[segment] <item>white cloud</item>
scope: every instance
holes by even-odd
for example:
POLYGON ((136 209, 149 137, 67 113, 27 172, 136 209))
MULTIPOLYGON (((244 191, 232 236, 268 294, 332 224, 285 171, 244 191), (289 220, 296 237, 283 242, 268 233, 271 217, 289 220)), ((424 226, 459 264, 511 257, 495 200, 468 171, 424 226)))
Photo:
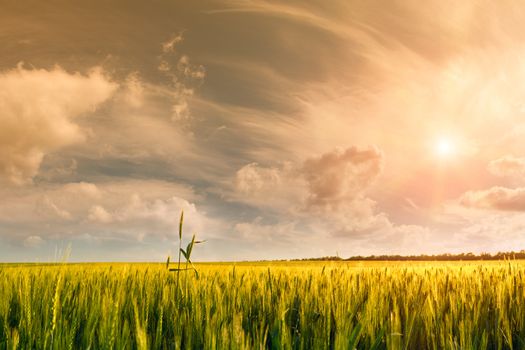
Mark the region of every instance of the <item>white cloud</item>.
POLYGON ((0 223, 19 226, 19 232, 5 232, 6 238, 12 234, 15 240, 21 238, 19 234, 39 236, 43 239, 74 239, 86 234, 103 239, 116 239, 141 240, 152 238, 159 240, 174 239, 178 228, 180 212, 184 210, 186 217, 184 228, 187 236, 193 231, 202 237, 210 234, 214 229, 209 218, 193 202, 198 198, 190 188, 163 181, 122 180, 95 184, 82 182, 42 187, 34 187, 28 191, 26 187, 18 188, 2 189, 1 193, 3 200, 0 204, 0 223))
POLYGON ((117 85, 107 79, 99 68, 93 69, 87 76, 76 73, 71 74, 58 67, 51 70, 39 69, 26 69, 20 64, 17 68, 0 72, 0 84, 2 88, 0 92, 0 176, 13 183, 20 184, 27 183, 36 175, 43 158, 47 153, 56 151, 66 146, 84 140, 84 134, 78 125, 74 123, 74 118, 85 113, 94 111, 100 104, 108 99, 116 89, 117 85))

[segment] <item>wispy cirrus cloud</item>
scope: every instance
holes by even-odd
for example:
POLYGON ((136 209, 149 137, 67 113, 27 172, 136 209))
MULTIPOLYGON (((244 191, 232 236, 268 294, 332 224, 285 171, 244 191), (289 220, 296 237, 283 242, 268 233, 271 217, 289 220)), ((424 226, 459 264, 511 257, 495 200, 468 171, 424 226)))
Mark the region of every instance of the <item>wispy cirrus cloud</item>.
POLYGON ((0 229, 5 234, 2 239, 35 252, 68 237, 80 237, 114 257, 121 250, 155 257, 172 225, 167 220, 183 207, 208 225, 194 226, 215 236, 201 251, 217 259, 288 257, 287 241, 296 243, 293 257, 341 254, 431 252, 500 247, 505 235, 518 245, 520 228, 522 158, 501 155, 519 155, 523 149, 525 74, 523 37, 525 9, 518 0, 503 3, 431 1, 422 6, 412 2, 356 1, 287 1, 162 2, 153 7, 133 0, 116 15, 105 2, 94 0, 88 8, 59 1, 60 7, 37 2, 30 9, 18 3, 5 3, 0 18, 2 57, 0 75, 21 82, 37 99, 0 92, 0 111, 9 111, 0 116, 0 172, 6 204, 0 205, 0 229), (447 137, 455 147, 451 157, 436 157, 435 141, 447 137), (13 69, 20 60, 31 63, 36 69, 13 69), (191 194, 174 190, 179 186, 192 188, 191 194), (77 81, 79 85, 66 90, 65 83, 77 81), (102 67, 100 73, 89 72, 93 66, 102 67), (98 95, 102 86, 113 87, 98 95), (83 205, 72 200, 82 196, 83 205))

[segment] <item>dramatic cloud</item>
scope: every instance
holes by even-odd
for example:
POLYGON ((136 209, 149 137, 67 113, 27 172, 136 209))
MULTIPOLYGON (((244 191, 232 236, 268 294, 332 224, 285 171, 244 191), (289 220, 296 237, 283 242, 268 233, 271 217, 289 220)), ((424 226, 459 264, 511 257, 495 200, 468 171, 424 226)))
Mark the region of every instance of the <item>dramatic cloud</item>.
POLYGON ((14 183, 21 184, 30 181, 32 177, 36 175, 43 158, 47 153, 59 150, 63 147, 84 140, 84 135, 78 126, 73 119, 87 112, 93 112, 96 107, 109 98, 117 86, 106 78, 100 69, 94 69, 86 76, 77 73, 71 74, 58 67, 52 70, 36 69, 26 69, 20 64, 17 68, 6 71, 0 72, 0 84, 3 88, 0 92, 0 176, 14 183))
POLYGON ((2 59, 0 63, 0 252, 1 259, 47 258, 56 246, 73 239, 79 259, 132 259, 136 256, 157 259, 175 228, 180 208, 187 210, 188 227, 211 238, 200 250, 209 259, 250 259, 362 254, 444 252, 521 246, 525 160, 521 158, 525 144, 525 40, 525 7, 517 0, 498 2, 430 0, 424 6, 412 1, 353 0, 307 1, 236 0, 192 2, 158 2, 155 7, 132 1, 117 14, 105 1, 92 0, 89 8, 60 0, 54 6, 36 1, 30 7, 6 1, 0 13, 2 59), (22 60, 28 65, 12 69, 22 60), (444 139, 447 152, 439 151, 444 139))
POLYGON ((382 153, 376 148, 371 148, 362 150, 355 147, 351 147, 343 151, 339 150, 306 160, 301 170, 301 172, 307 181, 309 193, 308 198, 308 205, 314 206, 327 207, 327 209, 336 209, 339 205, 353 200, 367 189, 377 178, 381 171, 382 165, 382 153))
MULTIPOLYGON (((341 236, 362 234, 392 227, 392 225, 384 213, 375 213, 375 201, 366 197, 366 192, 381 173, 383 154, 375 147, 364 148, 350 147, 344 150, 338 149, 315 157, 311 157, 299 164, 288 162, 284 163, 279 167, 265 168, 254 163, 246 165, 237 172, 235 182, 237 192, 236 199, 256 206, 269 208, 308 222, 319 231, 341 236)), ((257 223, 251 223, 250 228, 257 223)))
POLYGON ((362 149, 353 146, 344 150, 340 149, 325 153, 319 156, 308 158, 301 163, 284 162, 279 167, 263 167, 255 163, 248 164, 237 171, 235 182, 237 191, 247 195, 271 191, 278 197, 283 190, 288 196, 290 191, 302 191, 307 200, 302 206, 337 207, 338 203, 351 201, 366 190, 377 178, 382 168, 382 154, 377 148, 373 147, 362 149))

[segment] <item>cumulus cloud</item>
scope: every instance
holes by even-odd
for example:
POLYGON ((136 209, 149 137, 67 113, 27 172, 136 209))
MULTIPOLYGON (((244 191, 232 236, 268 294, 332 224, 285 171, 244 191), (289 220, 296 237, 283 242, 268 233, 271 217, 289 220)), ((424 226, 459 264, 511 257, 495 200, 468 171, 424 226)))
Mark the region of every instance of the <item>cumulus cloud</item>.
POLYGON ((289 213, 297 211, 300 207, 304 205, 306 192, 306 182, 299 170, 300 165, 290 162, 283 162, 275 166, 268 167, 262 166, 257 163, 249 163, 238 170, 235 175, 234 184, 234 191, 232 194, 232 200, 242 202, 256 207, 263 208, 273 211, 289 213))
POLYGON ((43 158, 46 154, 60 149, 66 146, 84 140, 84 134, 78 125, 74 122, 74 118, 88 112, 94 111, 100 104, 108 99, 116 89, 117 85, 106 78, 101 69, 95 68, 86 75, 75 73, 71 74, 58 67, 51 70, 39 69, 26 69, 20 64, 17 68, 0 72, 0 84, 2 88, 0 95, 0 176, 13 183, 20 184, 29 182, 37 173, 43 158))
POLYGON ((308 212, 309 218, 318 227, 318 231, 324 230, 329 232, 332 236, 361 238, 369 236, 375 233, 383 233, 393 228, 393 224, 385 213, 377 211, 375 201, 366 197, 360 197, 345 203, 339 202, 336 208, 327 210, 326 208, 319 209, 314 207, 314 209, 308 212))
POLYGON ((235 185, 237 192, 252 200, 263 194, 271 204, 273 198, 286 197, 298 207, 324 208, 329 209, 337 207, 341 204, 350 202, 356 199, 373 184, 381 172, 383 159, 383 155, 376 147, 360 148, 353 146, 346 149, 337 149, 307 159, 300 163, 282 162, 279 166, 269 167, 263 167, 256 163, 247 164, 236 172, 235 185))
POLYGON ((270 168, 261 167, 256 163, 250 163, 236 172, 236 189, 242 193, 255 193, 264 190, 268 190, 282 184, 283 179, 283 175, 286 176, 286 169, 270 168))
POLYGON ((146 180, 122 180, 95 184, 82 182, 34 188, 28 191, 25 187, 19 188, 3 189, 1 193, 3 200, 0 204, 0 224, 20 226, 18 233, 3 232, 4 238, 21 239, 31 236, 38 236, 43 239, 74 239, 87 234, 94 238, 109 239, 122 239, 139 241, 152 238, 162 240, 175 238, 181 209, 188 215, 185 224, 185 232, 195 232, 202 236, 206 235, 210 226, 206 214, 195 205, 196 196, 190 188, 162 181, 146 180))
POLYGON ((476 191, 469 191, 462 195, 459 201, 463 206, 475 208, 500 210, 505 211, 525 211, 525 188, 517 188, 513 189, 497 186, 496 186, 486 190, 476 191))
POLYGON ((196 204, 174 195, 157 198, 150 198, 141 191, 131 191, 133 192, 121 193, 117 199, 114 193, 96 202, 104 205, 94 205, 87 211, 80 212, 78 218, 83 221, 87 219, 90 223, 83 225, 94 227, 97 231, 110 232, 121 237, 129 237, 142 241, 146 238, 168 239, 173 237, 178 228, 180 213, 184 210, 186 217, 185 228, 186 232, 200 233, 198 235, 206 235, 205 228, 206 217, 202 212, 197 210, 196 204))
POLYGON ((495 160, 491 161, 488 166, 488 170, 494 175, 503 177, 508 176, 520 176, 525 175, 525 158, 520 158, 509 155, 495 160))
POLYGON ((309 193, 308 198, 308 205, 333 208, 343 203, 348 202, 353 200, 366 189, 376 180, 382 169, 382 154, 377 148, 373 147, 366 149, 360 149, 356 147, 351 147, 344 150, 339 149, 329 153, 326 153, 318 157, 307 159, 303 165, 301 172, 307 181, 309 193))
POLYGON ((319 232, 326 231, 333 235, 339 236, 363 234, 388 228, 392 226, 385 213, 376 213, 376 202, 366 196, 366 192, 382 172, 383 153, 375 147, 361 148, 353 146, 346 149, 339 149, 309 158, 298 164, 286 162, 279 167, 262 167, 255 163, 248 164, 237 171, 235 181, 237 194, 236 199, 259 207, 272 209, 277 212, 307 221, 319 232))

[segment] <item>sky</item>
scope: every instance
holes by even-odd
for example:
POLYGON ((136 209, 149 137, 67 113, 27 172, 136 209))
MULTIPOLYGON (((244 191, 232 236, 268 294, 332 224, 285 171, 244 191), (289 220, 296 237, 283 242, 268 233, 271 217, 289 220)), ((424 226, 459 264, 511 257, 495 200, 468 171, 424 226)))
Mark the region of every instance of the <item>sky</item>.
POLYGON ((70 248, 69 261, 161 261, 177 252, 179 215, 184 210, 184 240, 195 234, 206 242, 193 250, 195 261, 278 259, 362 255, 518 251, 525 248, 525 5, 520 1, 385 1, 381 0, 283 1, 170 1, 166 0, 18 1, 0 0, 0 261, 57 261, 70 248))

